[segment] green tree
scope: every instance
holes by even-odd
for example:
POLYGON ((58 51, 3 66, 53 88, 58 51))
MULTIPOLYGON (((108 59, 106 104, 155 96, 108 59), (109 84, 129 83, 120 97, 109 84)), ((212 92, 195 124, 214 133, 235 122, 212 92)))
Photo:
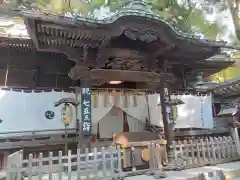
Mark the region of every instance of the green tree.
MULTIPOLYGON (((178 0, 148 0, 148 5, 151 10, 158 15, 163 19, 169 22, 184 32, 190 33, 203 36, 208 39, 215 40, 220 33, 225 29, 216 22, 207 22, 206 19, 204 10, 198 7, 197 8, 197 3, 192 3, 194 2, 190 0, 182 1, 180 4, 178 0)), ((69 12, 73 13, 73 12, 83 16, 90 17, 95 17, 94 12, 102 7, 108 9, 112 13, 113 13, 130 4, 138 0, 90 0, 89 2, 82 0, 13 0, 9 1, 7 0, 2 0, 2 7, 10 9, 22 8, 23 7, 32 8, 36 8, 41 11, 54 14, 63 14, 69 12)))

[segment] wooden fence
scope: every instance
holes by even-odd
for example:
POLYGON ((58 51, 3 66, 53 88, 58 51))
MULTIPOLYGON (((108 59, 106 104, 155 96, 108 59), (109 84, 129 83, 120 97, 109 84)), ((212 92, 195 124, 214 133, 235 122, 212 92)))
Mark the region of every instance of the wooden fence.
MULTIPOLYGON (((84 153, 79 149, 77 150, 77 154, 74 154, 69 150, 67 155, 64 156, 60 150, 55 156, 53 152, 49 152, 49 155, 45 158, 41 152, 37 158, 33 157, 33 154, 29 154, 28 159, 23 159, 23 150, 16 152, 8 157, 7 180, 19 180, 24 177, 26 177, 30 180, 40 180, 45 179, 54 180, 59 179, 57 180, 67 179, 69 180, 73 178, 78 180, 82 178, 91 179, 103 179, 110 178, 112 179, 127 176, 132 173, 123 173, 122 170, 123 150, 119 146, 115 147, 110 146, 106 148, 102 147, 98 152, 97 148, 90 149, 92 150, 90 153, 88 148, 84 148, 84 153)), ((154 175, 161 176, 162 168, 160 152, 160 145, 156 145, 155 143, 150 143, 148 147, 148 153, 149 168, 145 170, 147 170, 148 174, 154 175)), ((136 169, 131 172, 135 175, 141 173, 141 172, 136 172, 135 173, 136 169)), ((147 171, 142 172, 144 173, 147 171)))
POLYGON ((33 158, 33 154, 29 154, 28 159, 23 159, 22 151, 17 152, 9 156, 8 159, 7 180, 20 180, 23 176, 28 177, 28 180, 33 180, 37 179, 40 180, 47 176, 47 179, 52 180, 57 178, 58 180, 67 179, 77 178, 78 180, 84 177, 88 179, 97 178, 109 178, 107 177, 115 178, 120 177, 122 172, 121 157, 121 149, 118 147, 110 147, 106 148, 102 147, 100 152, 97 148, 93 148, 91 153, 86 147, 85 153, 81 153, 80 149, 77 150, 77 154, 72 154, 71 150, 68 151, 68 155, 64 156, 60 150, 56 156, 50 151, 48 157, 43 157, 43 153, 40 153, 38 158, 33 158))
POLYGON ((173 150, 174 160, 172 166, 174 169, 177 168, 191 168, 203 166, 207 165, 211 165, 239 160, 239 152, 237 152, 237 143, 230 136, 228 137, 220 137, 210 138, 191 140, 187 140, 175 142, 174 141, 172 146, 173 150))

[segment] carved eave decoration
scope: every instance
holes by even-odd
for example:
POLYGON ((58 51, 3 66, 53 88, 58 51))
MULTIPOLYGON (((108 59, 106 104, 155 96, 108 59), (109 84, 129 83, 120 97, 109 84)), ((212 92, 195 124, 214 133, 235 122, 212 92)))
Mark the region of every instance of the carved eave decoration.
MULTIPOLYGON (((66 17, 42 13, 34 10, 21 10, 20 13, 24 20, 30 39, 20 39, 3 37, 0 41, 0 47, 5 48, 9 48, 20 53, 25 48, 36 60, 31 65, 23 64, 26 76, 22 77, 22 81, 17 81, 17 76, 16 71, 21 72, 17 64, 12 57, 10 62, 3 63, 4 73, 14 71, 15 75, 8 73, 8 81, 2 80, 0 83, 10 81, 11 77, 15 77, 12 86, 18 86, 18 82, 26 87, 37 87, 66 88, 76 86, 75 80, 88 81, 93 86, 100 88, 108 88, 112 87, 106 82, 119 80, 124 82, 121 86, 125 85, 131 89, 146 89, 157 89, 161 81, 169 82, 174 86, 181 86, 181 80, 197 71, 212 73, 219 69, 226 68, 234 62, 213 61, 204 60, 221 52, 221 48, 235 48, 223 42, 209 41, 183 33, 155 14, 143 3, 136 0, 127 7, 119 11, 112 16, 101 20, 89 18, 84 18, 77 15, 71 17, 66 17), (10 64, 15 62, 15 66, 10 64)), ((26 58, 30 60, 30 56, 24 51, 26 58)))
POLYGON ((141 64, 137 64, 140 60, 143 52, 126 49, 125 51, 112 50, 111 53, 119 56, 118 61, 111 62, 107 67, 112 67, 111 63, 114 64, 115 69, 104 69, 95 67, 95 68, 90 69, 85 66, 75 66, 75 62, 70 60, 67 56, 61 53, 38 51, 31 39, 24 39, 16 37, 1 37, 0 40, 0 85, 15 88, 46 90, 47 89, 68 89, 74 88, 77 84, 77 82, 73 80, 79 78, 86 79, 88 78, 93 88, 102 89, 110 88, 121 89, 156 90, 161 78, 172 84, 173 89, 179 88, 181 89, 182 74, 178 73, 182 68, 185 74, 194 76, 194 72, 206 72, 207 75, 213 73, 218 70, 230 66, 234 61, 224 61, 225 58, 218 60, 188 61, 173 61, 168 64, 164 62, 168 68, 163 69, 159 69, 159 72, 149 71, 139 71, 138 66, 142 67, 146 70, 148 69, 141 64), (117 68, 122 61, 123 57, 126 58, 125 64, 130 62, 129 61, 135 62, 135 68, 125 69, 117 68), (105 82, 121 78, 124 82, 118 85, 111 85, 105 82), (133 58, 127 58, 129 56, 135 57, 137 60, 133 61, 133 58))
POLYGON ((139 78, 144 82, 157 82, 156 79, 165 76, 163 73, 168 73, 168 76, 174 76, 173 71, 171 73, 172 64, 177 63, 191 64, 208 58, 220 52, 222 47, 228 48, 232 48, 224 42, 218 42, 198 39, 195 37, 186 35, 173 28, 170 24, 164 21, 149 10, 144 11, 136 7, 140 7, 132 4, 131 8, 127 8, 123 9, 111 17, 106 18, 102 20, 98 20, 89 18, 84 18, 77 16, 75 18, 59 17, 48 15, 35 13, 23 13, 24 21, 30 36, 39 51, 45 51, 63 53, 67 55, 69 59, 75 62, 75 66, 71 71, 69 76, 73 79, 90 79, 103 80, 103 83, 110 80, 109 73, 117 80, 128 81, 132 81, 136 82, 139 78), (123 74, 129 71, 128 76, 123 74))

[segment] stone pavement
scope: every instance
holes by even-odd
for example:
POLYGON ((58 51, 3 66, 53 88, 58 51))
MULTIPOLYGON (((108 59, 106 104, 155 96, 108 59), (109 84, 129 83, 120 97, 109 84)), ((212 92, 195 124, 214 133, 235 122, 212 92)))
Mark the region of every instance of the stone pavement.
MULTIPOLYGON (((224 172, 230 172, 230 171, 239 169, 240 171, 240 161, 236 162, 222 164, 219 164, 215 166, 208 166, 197 168, 189 169, 181 171, 170 171, 166 172, 167 176, 167 178, 160 179, 163 180, 182 180, 188 178, 196 177, 199 174, 197 173, 202 173, 206 174, 209 172, 214 172, 217 170, 221 170, 224 172)), ((127 176, 126 180, 155 180, 153 176, 141 175, 140 176, 128 177, 127 176)), ((240 176, 239 178, 231 178, 231 180, 240 180, 240 176)))
MULTIPOLYGON (((199 173, 203 173, 207 174, 209 172, 214 172, 217 170, 223 170, 223 172, 228 172, 239 169, 240 171, 240 161, 236 162, 221 164, 214 166, 208 166, 197 168, 189 169, 181 171, 166 171, 167 177, 160 180, 182 180, 188 178, 196 177, 198 174, 199 173)), ((156 180, 153 176, 141 175, 137 176, 127 177, 124 179, 129 180, 156 180)), ((5 175, 6 175, 4 171, 0 172, 0 180, 4 178, 5 180, 5 175)), ((72 174, 72 179, 70 180, 77 180, 76 174, 74 171, 72 174)), ((226 177, 230 180, 240 180, 240 176, 239 178, 235 177, 237 178, 226 177)), ((52 180, 59 180, 58 176, 54 174, 52 180)), ((43 175, 43 180, 49 180, 48 176, 47 175, 43 175)), ((63 176, 62 180, 66 180, 68 179, 66 174, 63 174, 63 176)), ((38 180, 38 177, 36 176, 32 178, 34 179, 32 180, 38 180)), ((29 178, 24 178, 27 179, 29 178)))

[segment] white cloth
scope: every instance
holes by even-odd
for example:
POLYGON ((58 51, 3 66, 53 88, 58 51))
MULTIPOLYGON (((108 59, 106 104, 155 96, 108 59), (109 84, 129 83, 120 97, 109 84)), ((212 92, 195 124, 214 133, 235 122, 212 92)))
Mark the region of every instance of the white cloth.
MULTIPOLYGON (((74 94, 70 93, 60 92, 53 92, 31 93, 18 92, 10 91, 6 91, 0 90, 0 117, 3 121, 0 125, 0 132, 23 131, 45 130, 60 129, 64 129, 65 127, 61 117, 61 110, 62 106, 54 107, 54 102, 58 101, 62 98, 74 98, 74 94), (55 115, 53 119, 49 119, 45 118, 45 111, 53 111, 55 115)), ((69 128, 76 128, 76 118, 74 118, 72 122, 69 126, 69 128)), ((75 115, 75 108, 74 113, 75 115)))
MULTIPOLYGON (((209 96, 205 96, 185 95, 173 95, 172 94, 173 98, 177 98, 183 101, 184 103, 185 104, 177 105, 178 111, 178 115, 176 121, 175 128, 204 128, 209 129, 213 128, 212 104, 212 100, 211 95, 209 96)), ((150 112, 150 122, 151 124, 156 126, 163 127, 162 115, 160 103, 160 95, 158 94, 150 94, 152 95, 148 95, 148 99, 150 112)))
POLYGON ((121 109, 114 107, 99 121, 99 124, 100 138, 111 138, 114 131, 116 133, 120 132, 123 132, 123 111, 121 109))

